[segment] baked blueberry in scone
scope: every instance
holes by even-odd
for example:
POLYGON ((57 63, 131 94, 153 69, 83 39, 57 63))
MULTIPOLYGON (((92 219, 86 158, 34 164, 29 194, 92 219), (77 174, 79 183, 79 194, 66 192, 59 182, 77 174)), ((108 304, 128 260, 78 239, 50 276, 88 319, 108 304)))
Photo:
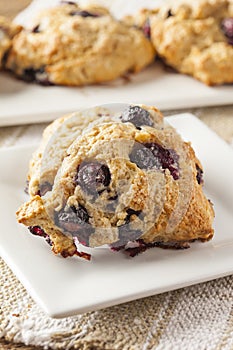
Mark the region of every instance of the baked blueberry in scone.
POLYGON ((233 4, 231 0, 202 0, 192 1, 185 0, 181 1, 171 1, 163 6, 158 10, 152 11, 147 10, 141 11, 133 20, 131 17, 131 23, 134 22, 141 27, 143 31, 147 33, 151 40, 158 56, 168 65, 185 74, 191 75, 208 85, 215 85, 233 82, 233 4))
MULTIPOLYGON (((125 250, 132 256, 149 248, 156 246, 179 248, 186 248, 189 242, 196 240, 206 241, 212 238, 213 234, 212 224, 214 213, 212 206, 203 193, 203 169, 190 144, 183 141, 174 128, 164 121, 162 116, 156 108, 140 105, 129 105, 117 113, 105 109, 105 115, 98 116, 99 112, 98 108, 79 113, 87 115, 96 115, 96 119, 82 130, 78 135, 72 132, 72 128, 66 131, 72 140, 57 164, 57 171, 53 175, 53 183, 44 195, 31 193, 31 199, 20 207, 17 213, 18 222, 30 227, 31 232, 45 238, 52 247, 53 251, 63 256, 82 255, 78 250, 79 244, 92 248, 107 244, 114 250, 125 250)), ((59 145, 56 137, 56 148, 62 147, 62 137, 59 145)), ((39 167, 43 169, 43 160, 39 167)))
POLYGON ((15 39, 7 61, 7 68, 26 81, 47 85, 51 84, 77 86, 110 81, 122 76, 129 72, 138 72, 153 61, 154 51, 152 44, 139 30, 115 19, 105 8, 93 6, 81 7, 75 3, 69 2, 61 2, 58 6, 42 11, 35 19, 30 30, 24 30, 15 39))

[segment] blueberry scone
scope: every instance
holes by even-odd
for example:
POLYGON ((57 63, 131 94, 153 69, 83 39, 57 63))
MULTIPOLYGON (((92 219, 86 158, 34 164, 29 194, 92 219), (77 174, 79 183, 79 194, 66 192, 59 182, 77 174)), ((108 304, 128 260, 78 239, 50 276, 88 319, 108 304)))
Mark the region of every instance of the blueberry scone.
POLYGON ((193 1, 184 0, 171 3, 162 7, 158 10, 152 11, 143 10, 135 20, 149 36, 155 48, 157 53, 166 63, 182 73, 191 75, 208 85, 214 85, 233 82, 233 4, 232 0, 201 0, 193 1))
POLYGON ((14 24, 4 17, 0 16, 0 70, 4 65, 6 58, 6 56, 12 44, 12 40, 15 35, 21 31, 21 26, 14 24))
MULTIPOLYGON (((46 238, 55 254, 59 253, 64 257, 78 255, 89 259, 89 255, 80 251, 80 246, 92 248, 108 244, 113 250, 124 250, 132 256, 151 247, 162 246, 185 248, 189 242, 196 240, 207 241, 213 236, 212 224, 214 213, 212 205, 203 192, 203 169, 190 144, 183 141, 173 128, 163 120, 162 116, 156 108, 136 105, 128 105, 115 112, 110 109, 106 115, 98 117, 79 134, 72 133, 72 129, 66 131, 72 141, 58 163, 56 174, 53 174, 53 184, 42 194, 31 195, 31 199, 22 205, 17 212, 18 221, 29 227, 31 233, 46 238)), ((99 113, 95 107, 91 113, 99 113)))
MULTIPOLYGON (((90 128, 94 125, 108 121, 120 121, 119 116, 115 114, 110 114, 108 109, 102 106, 76 112, 65 116, 56 120, 47 127, 44 131, 42 140, 40 145, 33 155, 29 165, 29 169, 27 181, 27 190, 30 196, 32 197, 38 194, 42 196, 52 188, 56 174, 67 152, 68 148, 74 140, 80 136, 87 128, 90 128)), ((151 118, 156 122, 162 121, 162 114, 154 107, 151 111, 151 118)))
POLYGON ((81 7, 75 3, 69 2, 62 2, 56 7, 44 10, 33 22, 31 30, 24 30, 15 39, 7 61, 7 67, 24 80, 31 81, 46 85, 54 84, 75 86, 110 81, 124 75, 128 72, 138 72, 154 60, 154 49, 149 40, 137 29, 114 19, 105 8, 93 6, 81 7))

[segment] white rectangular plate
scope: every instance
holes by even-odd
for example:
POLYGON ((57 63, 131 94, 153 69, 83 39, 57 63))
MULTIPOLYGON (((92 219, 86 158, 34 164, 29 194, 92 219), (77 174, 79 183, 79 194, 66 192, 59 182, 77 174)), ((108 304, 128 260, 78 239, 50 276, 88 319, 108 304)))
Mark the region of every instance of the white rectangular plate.
POLYGON ((233 188, 232 184, 233 172, 233 150, 214 133, 195 117, 189 114, 168 117, 169 122, 178 130, 185 140, 190 140, 205 169, 205 190, 208 197, 213 201, 216 214, 215 223, 215 235, 212 241, 205 243, 193 243, 190 249, 182 251, 164 250, 157 248, 152 249, 134 258, 128 258, 122 253, 112 252, 105 248, 92 249, 93 256, 90 262, 77 258, 69 258, 65 259, 54 255, 50 252, 50 248, 45 241, 38 237, 32 236, 27 229, 17 223, 14 214, 19 205, 26 199, 23 189, 29 160, 32 151, 31 147, 5 149, 0 151, 0 162, 1 166, 0 181, 0 254, 32 296, 49 315, 55 317, 61 317, 89 311, 121 303, 178 288, 213 279, 233 273, 233 188))
MULTIPOLYGON (((95 105, 110 103, 143 103, 147 105, 154 105, 163 110, 167 110, 196 107, 231 104, 233 103, 233 85, 214 87, 209 87, 191 77, 180 74, 170 71, 157 62, 140 73, 135 75, 131 75, 129 83, 122 79, 107 84, 82 87, 46 87, 30 84, 17 80, 7 74, 0 73, 0 126, 12 125, 30 123, 48 122, 66 113, 72 112, 81 108, 88 108, 90 104, 95 105)), ((142 8, 154 8, 163 4, 166 0, 131 0, 127 2, 124 0, 98 0, 97 3, 107 7, 117 18, 121 18, 128 14, 135 14, 142 8)), ((57 5, 61 0, 34 0, 24 11, 19 14, 15 20, 25 26, 30 26, 31 21, 37 14, 43 8, 57 5)), ((90 1, 87 0, 81 0, 77 2, 83 6, 90 1)))
POLYGON ((47 87, 26 83, 16 79, 6 73, 0 73, 0 126, 29 123, 48 122, 66 113, 72 112, 81 108, 87 108, 90 104, 97 105, 108 103, 143 103, 147 105, 154 105, 163 110, 227 104, 233 103, 233 85, 214 87, 209 87, 191 77, 165 70, 163 66, 157 62, 140 73, 131 76, 129 82, 125 82, 123 79, 104 85, 97 85, 82 87, 63 87, 53 86, 47 87))

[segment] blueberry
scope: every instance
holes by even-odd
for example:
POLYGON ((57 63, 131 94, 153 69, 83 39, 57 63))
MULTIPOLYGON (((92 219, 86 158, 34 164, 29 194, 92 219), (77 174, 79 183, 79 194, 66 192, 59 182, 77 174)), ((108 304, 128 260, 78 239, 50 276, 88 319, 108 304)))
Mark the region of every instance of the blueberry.
POLYGON ((149 17, 144 24, 142 28, 144 34, 146 38, 150 39, 151 37, 151 30, 149 17))
POLYGON ((111 180, 111 176, 110 171, 107 165, 97 162, 83 162, 79 167, 77 176, 75 180, 76 184, 80 186, 82 190, 89 194, 95 195, 99 193, 99 194, 109 185, 111 180))
POLYGON ((46 234, 43 229, 39 226, 29 226, 28 228, 30 232, 34 235, 36 235, 42 237, 46 237, 46 234))
POLYGON ((160 145, 156 143, 148 143, 142 144, 136 143, 134 146, 130 155, 130 160, 136 164, 139 168, 144 169, 150 169, 154 167, 158 169, 162 168, 163 170, 168 169, 175 180, 179 179, 179 157, 177 153, 172 149, 167 149, 160 145))
POLYGON ((179 158, 178 154, 172 149, 167 149, 156 143, 149 143, 144 145, 149 148, 152 152, 155 157, 161 165, 162 169, 168 169, 175 180, 179 179, 179 163, 178 165, 179 158))
POLYGON ((68 208, 69 209, 62 209, 55 217, 56 224, 58 224, 58 226, 71 233, 78 232, 89 220, 89 216, 86 209, 83 206, 79 205, 78 209, 73 206, 68 208))
POLYGON ((73 11, 69 14, 72 16, 80 16, 84 18, 88 17, 92 17, 97 18, 95 17, 100 17, 100 15, 96 13, 94 13, 84 10, 80 11, 73 11))
POLYGON ((150 115, 148 111, 138 106, 129 106, 123 111, 121 116, 120 118, 123 123, 130 122, 140 129, 140 128, 142 125, 153 126, 153 121, 151 120, 150 115))
POLYGON ((160 164, 154 156, 151 150, 146 147, 145 146, 145 145, 139 143, 135 143, 135 144, 129 156, 131 162, 135 163, 140 169, 150 169, 156 167, 158 168, 160 164))
POLYGON ((55 213, 55 221, 56 225, 60 227, 64 230, 72 234, 72 236, 77 237, 80 243, 81 243, 88 246, 89 244, 89 238, 90 234, 94 231, 93 227, 89 224, 89 216, 87 210, 82 206, 80 204, 78 208, 77 208, 73 206, 68 208, 63 208, 59 213, 55 213))
POLYGON ((23 80, 24 80, 28 82, 34 82, 36 79, 36 70, 32 68, 26 68, 26 70, 25 68, 22 76, 23 80))
POLYGON ((227 38, 228 39, 228 43, 232 45, 233 45, 233 17, 229 17, 227 18, 226 18, 222 21, 221 26, 223 32, 227 38))
POLYGON ((51 246, 53 245, 51 240, 48 234, 46 234, 44 230, 39 226, 29 226, 28 228, 30 232, 34 235, 39 236, 45 238, 46 242, 51 246))
POLYGON ((196 169, 197 171, 196 178, 199 185, 202 184, 203 184, 204 180, 203 182, 203 171, 196 163, 196 169))
POLYGON ((48 78, 47 72, 46 72, 44 67, 43 67, 36 69, 35 69, 31 67, 24 69, 22 76, 21 76, 24 81, 31 82, 35 82, 45 86, 49 86, 54 84, 50 82, 48 78))

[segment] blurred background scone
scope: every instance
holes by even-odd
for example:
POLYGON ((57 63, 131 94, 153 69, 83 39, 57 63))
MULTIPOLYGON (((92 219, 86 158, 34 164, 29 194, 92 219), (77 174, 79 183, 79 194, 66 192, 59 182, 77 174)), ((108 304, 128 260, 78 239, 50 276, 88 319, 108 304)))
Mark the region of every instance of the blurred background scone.
POLYGON ((138 72, 154 60, 154 49, 149 40, 138 30, 114 19, 106 9, 102 7, 89 6, 81 9, 77 4, 63 2, 55 8, 43 10, 35 19, 31 30, 24 30, 13 41, 13 46, 8 56, 7 63, 7 68, 26 81, 31 81, 46 85, 54 84, 75 86, 110 81, 129 72, 138 72))
POLYGON ((233 4, 231 0, 202 0, 192 1, 184 1, 171 2, 154 11, 145 10, 140 12, 134 20, 150 38, 158 55, 166 63, 182 73, 191 75, 208 85, 215 85, 233 82, 233 4))

